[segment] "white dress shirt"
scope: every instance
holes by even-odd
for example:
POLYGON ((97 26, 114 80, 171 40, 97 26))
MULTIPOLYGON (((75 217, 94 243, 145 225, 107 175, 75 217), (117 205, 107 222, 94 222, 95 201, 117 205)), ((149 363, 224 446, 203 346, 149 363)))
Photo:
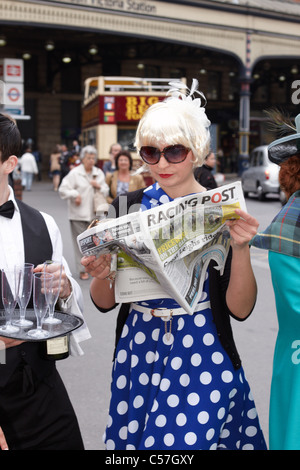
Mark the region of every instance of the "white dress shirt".
MULTIPOLYGON (((10 191, 9 200, 13 201, 15 208, 14 214, 12 219, 7 218, 0 216, 0 247, 5 247, 5 249, 0 249, 0 265, 1 269, 12 269, 16 265, 20 265, 25 262, 24 255, 24 244, 21 217, 18 205, 15 200, 13 190, 9 187, 10 191)), ((58 227, 52 216, 45 213, 41 212, 47 226, 53 249, 52 259, 62 259, 65 271, 72 285, 72 292, 70 296, 67 300, 59 300, 61 310, 67 313, 72 313, 77 316, 83 318, 83 298, 81 289, 78 283, 73 279, 67 262, 63 256, 63 247, 61 235, 58 227)), ((78 343, 91 337, 85 322, 80 328, 71 333, 70 338, 70 353, 75 356, 84 354, 81 348, 78 343)))

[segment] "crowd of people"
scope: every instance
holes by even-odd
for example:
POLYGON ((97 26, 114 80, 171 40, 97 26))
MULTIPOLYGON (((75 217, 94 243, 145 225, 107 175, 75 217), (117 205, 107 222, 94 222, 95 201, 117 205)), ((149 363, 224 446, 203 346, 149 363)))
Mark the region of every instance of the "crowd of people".
MULTIPOLYGON (((237 218, 226 222, 232 239, 223 274, 216 270, 214 260, 208 267, 201 297, 193 315, 188 315, 175 300, 169 297, 125 303, 120 306, 116 328, 116 346, 113 361, 110 408, 104 440, 107 450, 208 450, 217 449, 240 450, 266 450, 267 446, 251 392, 232 333, 231 318, 244 322, 255 308, 257 285, 251 264, 250 245, 268 250, 279 326, 274 359, 270 411, 270 449, 283 450, 300 449, 300 402, 298 398, 299 371, 290 360, 289 351, 295 329, 299 327, 300 232, 300 114, 294 129, 289 126, 289 133, 269 145, 269 159, 280 166, 280 182, 289 200, 264 232, 258 233, 258 221, 250 214, 236 208, 237 218)), ((95 193, 100 192, 104 200, 110 203, 118 217, 120 197, 126 193, 128 209, 145 210, 193 193, 201 193, 215 186, 211 170, 215 159, 210 149, 210 123, 202 103, 203 96, 194 80, 191 91, 186 87, 184 92, 173 84, 165 100, 151 105, 141 118, 136 132, 135 147, 155 182, 147 188, 141 174, 132 173, 132 156, 117 144, 111 147, 109 160, 103 170, 97 167, 97 150, 89 145, 80 150, 71 167, 62 156, 67 150, 58 147, 51 156, 51 171, 55 181, 54 189, 68 202, 68 214, 74 241, 95 216, 95 193)), ((40 358, 37 344, 0 337, 7 350, 7 364, 0 371, 0 449, 84 449, 74 411, 54 363, 48 364, 40 358), (35 416, 40 406, 44 411, 37 424, 35 416)), ((21 260, 35 263, 37 271, 43 260, 55 255, 62 256, 61 236, 53 219, 16 200, 8 183, 9 174, 16 168, 20 139, 16 124, 9 118, 0 114, 0 257, 1 269, 14 262, 7 254, 16 249, 21 260), (6 215, 8 202, 14 209, 12 217, 6 215), (34 229, 28 222, 35 219, 34 229)), ((91 302, 89 307, 104 312, 112 311, 117 306, 115 298, 115 274, 112 270, 111 255, 81 257, 76 244, 76 260, 81 279, 92 277, 90 287, 91 302)), ((64 260, 64 273, 60 296, 61 307, 83 316, 80 287, 72 277, 64 260)), ((72 334, 74 355, 83 353, 78 343, 90 337, 85 321, 76 336, 72 334)), ((96 215, 100 219, 106 216, 105 209, 96 215)))

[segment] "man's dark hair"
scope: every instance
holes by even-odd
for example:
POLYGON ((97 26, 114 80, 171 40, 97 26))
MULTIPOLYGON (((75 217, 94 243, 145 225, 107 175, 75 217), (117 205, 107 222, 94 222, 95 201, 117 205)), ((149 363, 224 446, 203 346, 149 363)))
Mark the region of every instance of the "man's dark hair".
POLYGON ((21 136, 18 128, 15 121, 9 116, 4 114, 0 114, 0 158, 2 162, 6 161, 11 155, 19 156, 21 150, 22 142, 21 136))

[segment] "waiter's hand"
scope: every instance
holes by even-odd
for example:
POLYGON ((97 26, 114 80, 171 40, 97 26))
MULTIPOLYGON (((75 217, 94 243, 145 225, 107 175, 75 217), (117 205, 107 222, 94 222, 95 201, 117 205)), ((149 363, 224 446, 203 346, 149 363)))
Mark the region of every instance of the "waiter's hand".
POLYGON ((0 429, 0 449, 3 450, 8 450, 8 445, 6 441, 5 436, 3 432, 1 426, 0 429))
POLYGON ((24 342, 24 341, 8 338, 7 338, 0 336, 0 350, 5 348, 6 349, 12 347, 17 346, 24 342), (3 344, 4 342, 4 346, 3 348, 3 344))

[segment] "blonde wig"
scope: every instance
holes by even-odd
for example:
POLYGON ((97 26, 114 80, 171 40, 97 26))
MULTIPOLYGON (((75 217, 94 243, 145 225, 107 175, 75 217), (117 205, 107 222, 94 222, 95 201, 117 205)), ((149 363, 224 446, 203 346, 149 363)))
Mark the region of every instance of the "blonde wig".
POLYGON ((148 108, 142 117, 139 123, 136 134, 135 145, 138 151, 141 147, 146 145, 158 147, 179 144, 191 149, 194 157, 194 166, 201 166, 210 149, 210 134, 209 130, 210 122, 207 117, 203 106, 201 106, 201 99, 205 99, 204 95, 197 90, 198 83, 195 78, 190 90, 181 82, 170 82, 171 87, 168 93, 169 96, 163 101, 156 103, 148 108), (193 98, 194 93, 198 93, 201 98, 193 98), (188 94, 182 92, 182 89, 189 92, 188 94))

